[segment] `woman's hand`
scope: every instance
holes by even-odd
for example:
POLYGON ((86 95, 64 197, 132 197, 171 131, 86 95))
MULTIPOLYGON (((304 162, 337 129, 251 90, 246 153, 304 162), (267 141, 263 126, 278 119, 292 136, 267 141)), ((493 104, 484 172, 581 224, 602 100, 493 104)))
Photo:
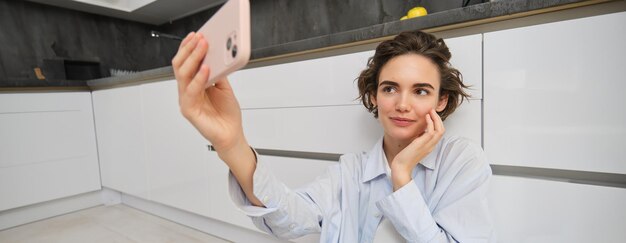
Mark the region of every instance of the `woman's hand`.
POLYGON ((218 81, 213 87, 205 88, 210 72, 210 67, 201 64, 208 49, 208 43, 201 34, 192 32, 182 41, 178 51, 172 62, 174 72, 178 85, 179 103, 181 112, 205 138, 209 140, 219 153, 230 150, 240 143, 245 142, 242 125, 240 108, 227 79, 218 81))
POLYGON ((411 181, 411 174, 414 167, 424 158, 433 151, 437 144, 439 142, 445 131, 442 120, 433 108, 426 116, 427 127, 423 134, 414 139, 410 144, 396 155, 391 164, 391 170, 393 189, 395 191, 411 181))

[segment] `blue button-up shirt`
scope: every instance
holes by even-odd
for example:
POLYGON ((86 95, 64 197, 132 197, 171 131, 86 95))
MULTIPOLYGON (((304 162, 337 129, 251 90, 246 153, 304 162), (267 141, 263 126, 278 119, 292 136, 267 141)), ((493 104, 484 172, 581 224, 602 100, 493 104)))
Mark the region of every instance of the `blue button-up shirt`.
POLYGON ((339 164, 330 166, 326 173, 319 177, 314 182, 293 191, 277 179, 266 167, 263 157, 258 157, 257 166, 253 176, 253 192, 264 203, 265 207, 258 207, 251 205, 233 175, 228 176, 232 201, 249 216, 258 228, 277 237, 287 239, 295 238, 312 233, 321 233, 320 242, 372 242, 382 218, 389 220, 400 236, 410 242, 495 242, 495 237, 488 209, 486 196, 491 170, 481 147, 466 139, 444 136, 433 151, 416 166, 412 172, 413 181, 393 192, 390 179, 386 175, 386 161, 381 138, 368 153, 342 155, 339 164))

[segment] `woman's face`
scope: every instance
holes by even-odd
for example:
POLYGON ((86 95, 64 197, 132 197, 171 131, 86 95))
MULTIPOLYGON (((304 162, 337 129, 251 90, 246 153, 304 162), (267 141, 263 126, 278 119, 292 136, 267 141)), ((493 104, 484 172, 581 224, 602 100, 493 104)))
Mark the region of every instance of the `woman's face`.
POLYGON ((432 108, 439 112, 445 108, 447 101, 447 97, 443 97, 439 98, 438 91, 440 87, 440 75, 437 66, 427 58, 423 56, 415 54, 404 54, 393 58, 386 63, 382 68, 379 75, 377 91, 376 97, 372 99, 373 103, 378 107, 379 120, 382 125, 386 136, 399 141, 410 141, 424 133, 427 124, 425 118, 426 115, 432 108))

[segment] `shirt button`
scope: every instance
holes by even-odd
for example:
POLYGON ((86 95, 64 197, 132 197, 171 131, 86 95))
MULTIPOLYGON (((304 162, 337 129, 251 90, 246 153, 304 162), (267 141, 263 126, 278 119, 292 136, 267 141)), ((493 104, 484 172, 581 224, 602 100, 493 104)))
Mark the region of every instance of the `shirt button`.
POLYGON ((374 215, 373 216, 377 218, 381 217, 381 213, 374 213, 374 215))
POLYGON ((292 230, 297 226, 293 223, 289 225, 289 228, 292 230))
POLYGON ((269 197, 268 196, 264 196, 262 199, 262 202, 265 204, 267 204, 269 200, 269 197))

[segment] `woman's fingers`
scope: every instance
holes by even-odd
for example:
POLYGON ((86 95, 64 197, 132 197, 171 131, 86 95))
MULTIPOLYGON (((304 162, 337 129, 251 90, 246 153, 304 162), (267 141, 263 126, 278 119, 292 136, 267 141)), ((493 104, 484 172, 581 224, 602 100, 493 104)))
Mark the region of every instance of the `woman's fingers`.
POLYGON ((172 60, 172 65, 175 71, 176 70, 182 65, 189 55, 193 50, 198 41, 197 34, 196 34, 192 32, 185 39, 181 44, 177 53, 173 59, 172 60))
POLYGON ((223 78, 223 79, 218 81, 215 83, 215 87, 221 90, 232 90, 232 88, 227 78, 223 78))
POLYGON ((172 60, 172 65, 175 76, 177 80, 178 90, 179 94, 183 93, 190 80, 190 75, 185 73, 181 73, 180 68, 189 55, 189 53, 193 50, 191 47, 195 46, 196 40, 197 41, 195 32, 192 32, 182 41, 178 51, 174 58, 172 60))
POLYGON ((435 131, 436 131, 442 134, 446 131, 445 130, 442 119, 441 118, 436 112, 433 108, 430 113, 433 118, 434 126, 435 131))
POLYGON ((431 135, 430 139, 427 143, 426 146, 432 149, 435 147, 443 135, 444 131, 444 129, 443 124, 441 119, 434 109, 432 109, 427 116, 429 117, 430 123, 428 124, 432 125, 432 130, 431 132, 429 127, 429 132, 431 135))
POLYGON ((436 118, 437 114, 432 115, 432 109, 426 116, 427 127, 422 137, 424 137, 424 142, 422 143, 422 147, 426 149, 428 153, 433 150, 440 138, 438 129, 438 124, 436 127, 436 118))
POLYGON ((432 115, 435 129, 435 138, 433 142, 436 144, 441 138, 443 135, 445 131, 445 126, 444 128, 443 122, 441 118, 436 112, 434 109, 431 111, 432 115))
POLYGON ((179 49, 187 43, 192 39, 193 35, 195 35, 195 32, 190 32, 183 40, 179 46, 179 49))
MULTIPOLYGON (((195 43, 194 49, 184 61, 178 70, 180 75, 183 80, 187 80, 187 82, 191 81, 196 74, 200 65, 206 54, 208 49, 208 43, 204 39, 201 34, 197 34, 196 37, 199 40, 195 41, 196 42, 192 41, 187 45, 191 45, 195 43)), ((187 48, 188 46, 183 47, 187 48)))
POLYGON ((423 133, 412 141, 409 145, 409 146, 413 146, 413 149, 417 149, 422 147, 427 144, 431 140, 433 132, 434 127, 433 122, 430 116, 431 115, 426 113, 425 118, 427 125, 423 133))
POLYGON ((434 133, 434 126, 432 116, 430 114, 426 114, 426 118, 427 126, 425 132, 427 134, 432 134, 433 131, 434 133))
POLYGON ((209 77, 210 73, 209 67, 207 65, 201 64, 199 69, 193 79, 188 86, 186 92, 187 93, 192 96, 195 97, 202 95, 205 89, 205 85, 209 77))

